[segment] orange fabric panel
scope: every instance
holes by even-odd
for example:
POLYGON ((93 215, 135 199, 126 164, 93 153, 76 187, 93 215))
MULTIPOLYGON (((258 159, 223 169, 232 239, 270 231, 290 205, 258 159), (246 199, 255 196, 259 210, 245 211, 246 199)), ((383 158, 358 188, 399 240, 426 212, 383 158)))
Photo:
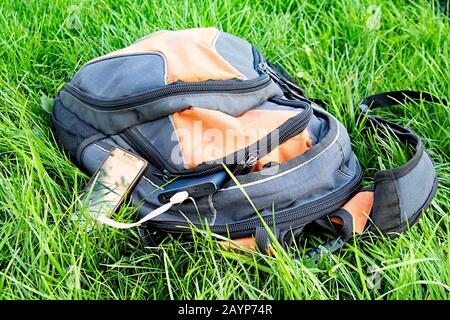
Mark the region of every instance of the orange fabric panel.
POLYGON ((209 80, 214 80, 245 79, 245 76, 236 69, 219 54, 214 47, 216 39, 220 32, 215 28, 199 28, 176 31, 168 31, 166 30, 154 33, 127 47, 99 58, 137 53, 153 52, 157 52, 163 55, 166 61, 167 67, 167 85, 178 81, 187 82, 199 82, 209 80))
POLYGON ((286 162, 300 155, 312 147, 312 141, 310 137, 309 133, 306 128, 299 134, 291 138, 280 145, 273 150, 265 156, 259 159, 255 165, 252 169, 252 171, 258 171, 262 170, 264 165, 271 162, 275 162, 281 164, 286 162))
MULTIPOLYGON (((354 227, 356 232, 360 234, 362 233, 366 224, 371 210, 373 205, 374 195, 374 191, 366 191, 358 193, 341 208, 345 209, 352 215, 354 222, 354 227)), ((335 223, 339 224, 343 223, 341 219, 337 217, 332 217, 330 220, 335 223)))
MULTIPOLYGON (((238 117, 234 117, 218 111, 192 107, 173 114, 173 121, 178 138, 185 165, 191 169, 204 162, 212 161, 223 158, 256 142, 264 137, 276 129, 290 118, 298 115, 298 112, 285 110, 250 110, 238 117)), ((295 138, 293 143, 286 145, 283 155, 288 158, 294 156, 295 152, 286 150, 291 146, 295 151, 294 146, 296 139, 295 138)))
POLYGON ((256 250, 256 242, 254 238, 252 237, 245 237, 247 238, 243 238, 235 239, 232 241, 235 243, 233 243, 229 241, 222 241, 219 243, 223 246, 222 247, 228 250, 233 249, 235 249, 239 247, 243 247, 247 248, 251 250, 256 250))
MULTIPOLYGON (((233 239, 233 242, 227 241, 221 241, 220 244, 224 249, 229 250, 239 250, 240 246, 255 251, 257 247, 255 238, 253 237, 247 237, 243 238, 233 239)), ((269 246, 266 253, 270 256, 274 256, 275 255, 275 251, 272 246, 269 246)))

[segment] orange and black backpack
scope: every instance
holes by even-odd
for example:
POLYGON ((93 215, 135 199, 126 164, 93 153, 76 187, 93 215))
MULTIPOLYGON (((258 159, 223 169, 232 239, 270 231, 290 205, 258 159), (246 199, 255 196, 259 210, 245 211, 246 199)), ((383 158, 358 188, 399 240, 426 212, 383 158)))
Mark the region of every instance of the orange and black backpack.
MULTIPOLYGON (((155 32, 125 48, 97 58, 85 64, 56 95, 52 118, 57 138, 74 162, 91 175, 114 147, 122 147, 148 160, 150 165, 131 193, 131 202, 139 208, 138 229, 145 247, 157 245, 153 232, 179 234, 190 237, 194 226, 227 237, 235 243, 267 251, 275 238, 284 248, 289 248, 298 236, 312 226, 335 234, 334 238, 307 252, 307 256, 317 258, 322 252, 334 252, 353 236, 367 230, 376 234, 394 236, 414 224, 430 203, 436 191, 437 179, 432 160, 418 136, 412 130, 372 115, 371 109, 401 104, 409 100, 443 102, 425 92, 401 91, 378 94, 363 99, 360 106, 368 125, 388 130, 400 141, 414 150, 414 156, 401 166, 376 172, 371 187, 361 189, 363 170, 354 153, 349 135, 345 127, 322 106, 306 96, 305 92, 281 67, 271 63, 251 44, 243 39, 213 28, 155 32), (200 187, 183 189, 187 185, 200 187)), ((107 218, 104 223, 119 226, 107 218)))

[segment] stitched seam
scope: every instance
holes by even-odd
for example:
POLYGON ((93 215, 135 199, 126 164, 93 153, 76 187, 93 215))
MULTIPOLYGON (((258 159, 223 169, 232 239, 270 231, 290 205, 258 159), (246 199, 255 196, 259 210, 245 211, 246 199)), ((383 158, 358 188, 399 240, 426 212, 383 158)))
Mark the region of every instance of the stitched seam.
POLYGON ((218 39, 220 35, 220 31, 216 28, 215 28, 217 32, 216 35, 213 40, 211 44, 211 46, 213 49, 217 54, 220 58, 232 67, 237 71, 239 72, 239 73, 243 78, 243 80, 248 80, 248 79, 241 71, 236 68, 229 62, 217 51, 216 46, 217 39, 218 39))
POLYGON ((349 178, 353 178, 354 177, 346 173, 339 168, 336 170, 343 175, 349 178))
POLYGON ((150 51, 142 51, 129 53, 125 54, 121 54, 111 55, 103 58, 101 57, 95 58, 91 60, 84 64, 81 68, 82 68, 101 62, 113 59, 129 57, 141 55, 156 55, 160 56, 163 60, 166 65, 168 63, 167 62, 165 58, 161 52, 152 50, 150 51))
POLYGON ((352 176, 345 172, 341 170, 341 166, 342 167, 345 160, 345 157, 342 144, 341 143, 338 138, 338 140, 335 142, 338 144, 340 151, 340 152, 342 159, 341 163, 337 170, 340 173, 345 176, 349 178, 352 178, 352 176))

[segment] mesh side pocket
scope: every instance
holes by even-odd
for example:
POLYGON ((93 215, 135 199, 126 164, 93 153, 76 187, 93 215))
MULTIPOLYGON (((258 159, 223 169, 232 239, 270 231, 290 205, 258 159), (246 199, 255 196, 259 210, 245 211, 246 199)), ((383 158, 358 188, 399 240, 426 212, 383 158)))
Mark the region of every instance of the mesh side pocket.
POLYGON ((72 159, 76 159, 77 150, 82 141, 100 132, 86 123, 63 106, 59 98, 57 96, 52 113, 52 120, 55 131, 55 135, 57 142, 61 144, 66 152, 68 152, 72 159))

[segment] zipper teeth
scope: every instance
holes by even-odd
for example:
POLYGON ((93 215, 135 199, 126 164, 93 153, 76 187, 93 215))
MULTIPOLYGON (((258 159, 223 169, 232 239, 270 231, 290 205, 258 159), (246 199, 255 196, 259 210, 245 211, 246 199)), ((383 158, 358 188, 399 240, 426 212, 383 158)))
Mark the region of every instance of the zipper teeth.
POLYGON ((65 89, 68 93, 98 109, 108 108, 108 110, 125 109, 146 102, 152 102, 170 95, 198 92, 206 93, 211 92, 227 92, 244 93, 253 91, 268 86, 271 82, 271 78, 267 75, 263 75, 258 78, 240 83, 227 83, 226 80, 216 80, 221 82, 220 83, 216 82, 180 83, 174 83, 158 89, 154 89, 145 93, 136 96, 110 100, 105 100, 94 98, 83 92, 69 83, 65 87, 65 89))
MULTIPOLYGON (((357 190, 359 189, 360 184, 362 177, 362 171, 359 169, 357 176, 352 181, 351 185, 347 186, 345 192, 338 194, 333 194, 329 199, 323 200, 316 200, 315 203, 308 205, 307 208, 302 208, 292 209, 292 212, 281 213, 277 220, 277 224, 286 223, 291 221, 296 220, 296 216, 300 213, 305 214, 303 217, 309 216, 315 213, 323 211, 334 206, 341 198, 345 200, 357 190)), ((228 228, 222 228, 224 230, 220 230, 221 228, 217 228, 219 233, 222 231, 238 232, 242 229, 251 229, 262 224, 259 218, 255 222, 250 221, 239 225, 232 226, 228 228)), ((273 220, 272 216, 264 218, 264 219, 269 226, 273 225, 273 220)), ((210 228, 213 230, 213 227, 210 228)))
POLYGON ((175 171, 169 171, 166 167, 167 163, 166 163, 154 154, 154 152, 148 147, 148 143, 139 142, 146 137, 141 137, 128 129, 124 131, 124 135, 127 139, 126 138, 126 142, 141 153, 150 159, 152 163, 156 165, 159 169, 163 171, 165 176, 172 177, 192 176, 203 175, 209 173, 214 173, 215 171, 219 171, 222 167, 222 165, 219 165, 202 170, 197 172, 193 172, 189 174, 183 172, 180 174, 175 174, 175 171), (140 141, 137 143, 135 142, 140 141))
MULTIPOLYGON (((150 151, 146 144, 136 143, 134 141, 136 138, 136 134, 133 133, 130 129, 126 129, 125 131, 124 129, 123 136, 124 136, 127 143, 134 148, 138 149, 139 153, 142 153, 149 158, 150 158, 151 162, 157 166, 161 169, 164 169, 164 165, 163 163, 158 157, 154 156, 154 153, 150 151)), ((139 136, 138 139, 140 139, 139 136)))
POLYGON ((257 69, 264 73, 268 74, 275 82, 281 86, 286 89, 286 91, 293 95, 298 99, 300 100, 304 100, 306 99, 305 94, 302 88, 301 88, 296 84, 292 82, 277 71, 272 68, 267 62, 268 61, 263 61, 258 64, 257 69))
MULTIPOLYGON (((144 141, 145 137, 128 129, 124 131, 124 134, 127 139, 129 144, 140 151, 162 170, 165 171, 165 174, 179 177, 187 176, 191 177, 214 173, 218 171, 223 170, 223 166, 220 164, 215 165, 208 168, 197 171, 181 171, 167 170, 165 162, 157 157, 152 150, 148 147, 148 143, 144 141)), ((299 119, 291 124, 287 127, 282 129, 283 130, 280 134, 279 145, 286 141, 292 136, 297 134, 306 128, 307 125, 312 114, 312 108, 308 105, 307 109, 302 112, 298 115, 299 119)), ((257 154, 257 160, 270 152, 272 147, 271 139, 266 139, 267 136, 254 143, 258 144, 261 140, 267 140, 267 146, 264 153, 257 154)), ((249 152, 242 153, 240 149, 234 153, 238 155, 244 154, 243 159, 236 159, 236 164, 238 164, 245 160, 246 157, 249 152)))
MULTIPOLYGON (((328 214, 332 212, 328 212, 330 209, 337 210, 339 206, 359 189, 362 178, 362 170, 358 165, 358 172, 350 184, 345 187, 345 191, 341 191, 341 193, 329 195, 329 199, 319 199, 303 208, 287 209, 288 212, 282 212, 278 213, 275 219, 277 224, 289 223, 299 219, 298 215, 301 214, 303 219, 317 213, 328 214)), ((223 226, 211 226, 209 227, 212 232, 220 234, 236 233, 248 231, 253 231, 256 227, 264 225, 258 216, 254 221, 240 222, 234 224, 223 226)), ((190 224, 181 222, 173 223, 167 223, 155 221, 149 221, 149 223, 169 231, 179 233, 183 233, 179 227, 189 227, 190 224)), ((262 219, 271 227, 273 224, 273 216, 269 216, 262 219)))

